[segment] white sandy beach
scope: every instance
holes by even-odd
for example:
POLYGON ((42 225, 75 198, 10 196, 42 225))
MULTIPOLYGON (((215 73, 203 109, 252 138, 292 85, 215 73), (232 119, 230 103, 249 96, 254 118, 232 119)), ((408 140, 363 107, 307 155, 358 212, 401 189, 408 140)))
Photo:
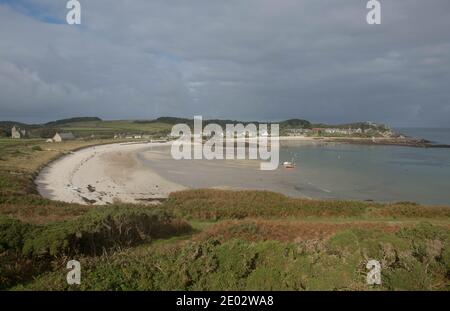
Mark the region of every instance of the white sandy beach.
MULTIPOLYGON (((171 143, 151 143, 147 142, 135 143, 119 143, 85 148, 62 157, 51 163, 43 169, 35 180, 38 191, 43 197, 53 200, 73 203, 103 205, 118 201, 128 203, 153 203, 166 198, 172 192, 198 187, 230 189, 252 189, 273 190, 283 192, 277 185, 278 181, 272 179, 273 183, 261 183, 261 179, 255 183, 255 174, 259 175, 259 161, 205 161, 200 165, 195 161, 176 161, 170 158, 169 150, 155 150, 146 153, 150 147, 163 147, 170 148, 171 143), (162 158, 168 166, 163 169, 154 169, 162 158), (247 178, 238 177, 243 171, 248 171, 247 178), (172 181, 173 180, 184 180, 183 185, 172 181), (150 166, 148 160, 153 162, 150 166), (171 177, 169 182, 167 176, 171 177)), ((307 137, 279 137, 280 141, 314 141, 314 139, 307 137)))
POLYGON ((65 156, 51 163, 43 169, 36 180, 39 193, 44 197, 54 200, 84 204, 89 203, 99 205, 108 204, 117 201, 129 203, 146 203, 156 200, 166 198, 170 192, 182 190, 186 188, 166 180, 138 161, 135 156, 137 151, 153 146, 164 146, 168 143, 123 143, 91 147, 80 150, 65 156))

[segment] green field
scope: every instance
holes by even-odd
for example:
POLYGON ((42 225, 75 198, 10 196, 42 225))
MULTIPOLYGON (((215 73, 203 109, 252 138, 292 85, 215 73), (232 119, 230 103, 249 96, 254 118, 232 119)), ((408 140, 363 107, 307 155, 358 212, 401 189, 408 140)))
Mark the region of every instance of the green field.
POLYGON ((261 191, 192 190, 173 193, 168 200, 157 206, 144 206, 116 203, 108 206, 98 207, 50 201, 37 195, 33 181, 36 171, 50 161, 72 150, 95 144, 112 142, 105 140, 80 140, 58 144, 47 144, 41 140, 21 140, 1 139, 0 145, 0 289, 29 290, 260 290, 450 290, 450 207, 429 207, 407 202, 391 204, 350 201, 325 201, 290 198, 276 193, 261 191), (70 258, 80 260, 82 267, 82 285, 67 286, 65 265, 70 258), (365 266, 369 259, 379 260, 382 266, 382 285, 366 285, 367 270, 365 266))
POLYGON ((156 122, 154 123, 137 123, 134 121, 92 121, 88 122, 77 122, 64 125, 61 128, 66 131, 79 132, 88 132, 92 133, 101 132, 114 132, 118 133, 123 132, 133 132, 146 133, 150 134, 157 133, 163 131, 170 131, 171 127, 169 124, 156 122))
MULTIPOLYGON (((76 136, 82 138, 93 136, 100 138, 111 138, 116 134, 144 134, 159 137, 165 136, 170 133, 172 124, 154 121, 144 121, 122 120, 111 121, 93 120, 80 121, 77 119, 86 119, 84 118, 77 118, 60 121, 56 121, 48 124, 38 125, 26 125, 21 127, 28 129, 31 138, 37 139, 50 138, 57 132, 72 132, 76 136)), ((11 128, 11 122, 0 122, 0 128, 4 136, 9 136, 8 132, 11 128)), ((1 142, 4 138, 0 138, 1 142)))
POLYGON ((18 139, 4 138, 0 138, 0 151, 5 151, 5 152, 12 147, 21 146, 25 146, 34 143, 40 143, 44 140, 40 139, 30 139, 24 140, 18 139))
POLYGON ((117 134, 141 134, 150 135, 155 138, 165 137, 170 133, 171 125, 163 123, 135 123, 135 121, 91 121, 87 122, 76 122, 60 126, 61 131, 74 133, 78 137, 89 137, 93 135, 98 138, 111 138, 117 134))

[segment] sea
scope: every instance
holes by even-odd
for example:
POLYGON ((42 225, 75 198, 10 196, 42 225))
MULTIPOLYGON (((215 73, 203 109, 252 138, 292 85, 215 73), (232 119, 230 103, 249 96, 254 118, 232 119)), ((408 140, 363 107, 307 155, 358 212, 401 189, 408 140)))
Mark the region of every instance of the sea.
MULTIPOLYGON (((250 164, 237 161, 233 162, 220 160, 173 160, 170 155, 165 158, 160 156, 145 157, 146 152, 160 154, 153 148, 144 151, 141 157, 156 173, 169 180, 191 188, 212 188, 269 190, 295 197, 302 197, 314 199, 333 199, 387 202, 412 202, 429 205, 450 206, 450 148, 424 148, 397 146, 359 145, 336 143, 290 141, 282 143, 280 151, 280 163, 293 160, 296 164, 296 169, 286 169, 281 166, 275 171, 259 171, 259 162, 250 164)), ((450 144, 450 129, 412 128, 401 128, 396 130, 411 137, 427 139, 437 144, 450 144)))
MULTIPOLYGON (((450 149, 444 148, 422 148, 395 146, 379 146, 335 144, 289 146, 281 148, 281 158, 287 160, 294 158, 297 165, 295 173, 299 181, 305 181, 327 193, 316 194, 308 192, 314 197, 344 199, 370 200, 385 202, 395 202, 404 201, 435 205, 445 205, 450 206, 450 149)), ((397 132, 403 133, 411 137, 427 139, 437 144, 450 144, 450 129, 424 128, 398 128, 397 132)))

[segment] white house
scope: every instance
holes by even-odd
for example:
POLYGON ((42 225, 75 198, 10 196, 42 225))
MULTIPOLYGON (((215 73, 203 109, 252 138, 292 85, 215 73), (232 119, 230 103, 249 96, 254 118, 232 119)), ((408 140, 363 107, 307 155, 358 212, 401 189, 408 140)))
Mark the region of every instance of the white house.
POLYGON ((75 137, 72 133, 68 132, 69 133, 56 133, 54 137, 53 136, 53 141, 56 142, 61 142, 69 140, 74 140, 75 138, 75 137))

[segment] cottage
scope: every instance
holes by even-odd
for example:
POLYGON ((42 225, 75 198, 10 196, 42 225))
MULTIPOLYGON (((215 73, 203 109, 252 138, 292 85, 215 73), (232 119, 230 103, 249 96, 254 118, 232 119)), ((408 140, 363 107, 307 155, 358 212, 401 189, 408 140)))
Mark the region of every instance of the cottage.
POLYGON ((13 127, 11 130, 11 137, 14 139, 19 139, 26 138, 28 137, 28 133, 24 128, 23 130, 18 127, 14 126, 13 127))
POLYGON ((56 142, 61 142, 69 140, 74 140, 75 138, 75 137, 72 133, 68 132, 70 133, 56 133, 54 137, 53 136, 53 141, 56 142))

